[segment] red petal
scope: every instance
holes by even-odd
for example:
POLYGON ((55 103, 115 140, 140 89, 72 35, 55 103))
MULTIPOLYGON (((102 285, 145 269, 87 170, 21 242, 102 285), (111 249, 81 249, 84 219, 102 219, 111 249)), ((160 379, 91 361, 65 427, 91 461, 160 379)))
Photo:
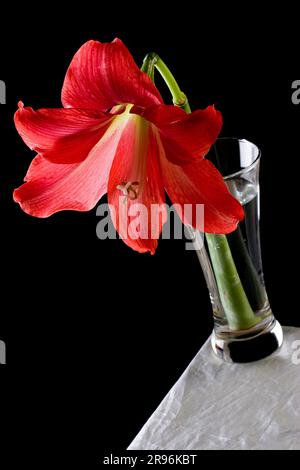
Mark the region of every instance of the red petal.
POLYGON ((90 41, 84 44, 75 55, 67 72, 62 91, 62 101, 64 107, 69 107, 93 109, 107 110, 118 104, 136 104, 140 106, 147 106, 162 103, 162 99, 157 89, 149 77, 138 68, 133 58, 128 50, 121 40, 116 39, 111 43, 102 43, 95 41, 90 41))
POLYGON ((97 202, 107 191, 107 185, 109 173, 123 128, 121 124, 118 126, 112 126, 104 136, 90 152, 83 162, 71 164, 56 164, 49 161, 39 155, 33 160, 25 179, 27 182, 14 191, 14 200, 19 203, 23 210, 27 213, 34 216, 44 218, 63 210, 87 211, 94 207, 97 202))
POLYGON ((112 218, 116 228, 126 244, 138 252, 150 252, 154 254, 163 225, 167 217, 164 190, 158 160, 158 148, 155 136, 146 121, 140 118, 132 116, 128 123, 120 141, 116 155, 110 173, 108 191, 108 201, 114 208, 112 218), (135 187, 137 194, 136 200, 125 196, 119 187, 129 182, 139 182, 135 187))
POLYGON ((222 114, 213 107, 215 106, 210 106, 204 110, 197 110, 190 114, 186 114, 182 109, 174 106, 158 105, 143 110, 135 107, 130 111, 141 115, 146 119, 153 123, 158 128, 167 159, 177 164, 190 163, 196 159, 204 157, 208 152, 211 146, 216 140, 220 132, 222 125, 222 114))
POLYGON ((160 104, 161 105, 155 105, 145 108, 138 106, 133 106, 130 112, 141 116, 150 121, 159 127, 165 125, 169 125, 176 122, 180 121, 185 120, 188 115, 184 110, 177 106, 160 104))
POLYGON ((202 225, 197 225, 196 208, 197 204, 204 204, 204 232, 211 233, 226 234, 235 230, 239 221, 244 218, 243 208, 239 203, 229 192, 220 173, 208 160, 202 160, 191 164, 183 165, 182 167, 173 164, 166 159, 162 152, 161 157, 165 188, 173 204, 179 204, 180 208, 179 215, 184 223, 203 231, 202 225), (192 204, 192 212, 184 211, 184 204, 192 204))
POLYGON ((15 115, 15 125, 20 135, 28 146, 52 162, 61 163, 75 163, 84 160, 90 151, 105 132, 109 126, 114 116, 102 113, 97 113, 97 115, 76 109, 42 109, 35 111, 29 107, 25 108, 21 106, 15 115))

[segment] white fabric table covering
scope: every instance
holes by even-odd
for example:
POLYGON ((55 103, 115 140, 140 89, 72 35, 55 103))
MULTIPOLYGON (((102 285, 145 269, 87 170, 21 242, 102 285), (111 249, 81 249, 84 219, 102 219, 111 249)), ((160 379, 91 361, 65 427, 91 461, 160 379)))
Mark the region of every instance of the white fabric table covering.
POLYGON ((214 355, 208 340, 130 445, 129 450, 243 450, 300 450, 300 328, 284 327, 284 346, 272 356, 262 361, 245 365, 225 364, 214 355))

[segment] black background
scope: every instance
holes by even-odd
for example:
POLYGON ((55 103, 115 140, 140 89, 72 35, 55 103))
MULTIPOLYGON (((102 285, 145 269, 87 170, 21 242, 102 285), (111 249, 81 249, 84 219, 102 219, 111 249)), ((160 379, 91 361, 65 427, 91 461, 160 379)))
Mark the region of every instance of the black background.
MULTIPOLYGON (((7 104, 0 107, 1 157, 0 185, 1 243, 1 323, 0 338, 7 342, 7 366, 1 368, 1 386, 9 418, 6 435, 25 443, 22 456, 34 456, 38 447, 49 460, 62 451, 60 462, 82 455, 84 462, 105 450, 125 449, 197 352, 212 330, 211 309, 202 273, 194 253, 185 251, 183 241, 161 241, 155 256, 136 254, 119 240, 101 241, 96 238, 97 217, 94 210, 88 213, 63 212, 44 220, 34 219, 23 213, 12 200, 12 190, 20 185, 33 155, 20 139, 13 125, 13 116, 19 99, 31 107, 59 107, 61 87, 67 67, 74 53, 86 40, 95 39, 105 42, 120 37, 129 48, 139 65, 147 52, 155 49, 171 68, 194 109, 214 103, 223 112, 224 124, 222 135, 245 138, 256 143, 263 150, 262 173, 262 242, 265 274, 268 291, 275 315, 285 325, 300 325, 297 302, 298 276, 291 270, 298 265, 298 176, 300 108, 291 103, 291 82, 297 78, 296 47, 292 33, 296 25, 291 17, 272 15, 266 19, 244 6, 242 11, 222 11, 216 6, 209 12, 187 5, 173 8, 172 14, 163 16, 157 4, 141 5, 109 8, 101 4, 77 7, 69 3, 68 14, 56 5, 19 9, 1 20, 7 25, 1 32, 1 60, 0 77, 7 85, 7 104), (282 31, 288 27, 284 40, 282 31)), ((161 82, 157 81, 167 102, 169 98, 161 82)))

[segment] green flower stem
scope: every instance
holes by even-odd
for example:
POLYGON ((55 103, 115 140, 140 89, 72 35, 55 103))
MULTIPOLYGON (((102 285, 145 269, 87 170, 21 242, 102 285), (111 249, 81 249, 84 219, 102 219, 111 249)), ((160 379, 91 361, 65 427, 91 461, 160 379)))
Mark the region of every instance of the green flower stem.
POLYGON ((263 283, 254 265, 244 240, 243 234, 239 226, 238 229, 227 237, 228 242, 239 273, 242 284, 247 297, 252 308, 255 312, 263 309, 267 300, 267 294, 263 283))
POLYGON ((145 58, 142 65, 141 70, 143 72, 147 74, 151 79, 154 83, 155 60, 156 61, 155 57, 156 55, 152 53, 149 53, 145 58))
POLYGON ((152 52, 147 55, 144 60, 141 70, 148 74, 152 79, 154 74, 154 68, 157 69, 164 80, 170 91, 172 95, 173 100, 173 104, 184 109, 188 113, 192 112, 191 111, 186 95, 182 92, 178 84, 170 70, 167 66, 157 54, 152 52))
POLYGON ((235 265, 228 242, 226 235, 205 234, 215 275, 223 308, 227 319, 229 327, 233 330, 245 330, 251 328, 261 321, 261 318, 255 316, 253 312, 245 292, 235 265))
MULTIPOLYGON (((230 248, 227 239, 225 235, 205 234, 217 284, 220 296, 229 327, 233 330, 245 330, 251 328, 262 320, 254 314, 244 290, 232 256, 230 248)), ((170 70, 157 54, 153 53, 149 53, 144 60, 142 70, 146 73, 154 80, 154 69, 156 68, 164 80, 172 95, 173 100, 173 104, 182 108, 188 113, 192 113, 186 96, 181 90, 170 70)))

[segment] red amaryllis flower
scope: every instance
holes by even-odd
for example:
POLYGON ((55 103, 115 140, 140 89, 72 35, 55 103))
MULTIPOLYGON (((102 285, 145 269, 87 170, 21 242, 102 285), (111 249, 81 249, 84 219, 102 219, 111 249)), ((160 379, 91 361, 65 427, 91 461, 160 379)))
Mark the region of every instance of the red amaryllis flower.
MULTIPOLYGON (((38 217, 47 217, 56 212, 64 210, 89 211, 108 192, 108 202, 115 208, 114 223, 121 236, 127 244, 137 251, 154 253, 166 217, 165 204, 165 189, 174 204, 181 208, 184 204, 205 204, 205 231, 215 233, 227 233, 233 231, 243 215, 242 207, 229 193, 220 174, 211 163, 203 158, 220 133, 222 122, 221 114, 212 107, 187 114, 177 107, 165 105, 157 89, 149 77, 138 68, 128 50, 120 40, 116 39, 111 44, 90 41, 83 45, 75 55, 67 72, 62 91, 63 108, 33 110, 20 104, 15 116, 16 128, 26 144, 38 153, 31 164, 22 186, 15 190, 14 199, 28 214, 38 217), (135 215, 135 225, 144 236, 132 237, 126 231, 132 219, 131 206, 136 203, 143 204, 149 210, 135 215), (161 212, 162 218, 150 212, 153 205, 161 212)), ((194 210, 189 216, 180 214, 184 222, 196 226, 194 210)))

